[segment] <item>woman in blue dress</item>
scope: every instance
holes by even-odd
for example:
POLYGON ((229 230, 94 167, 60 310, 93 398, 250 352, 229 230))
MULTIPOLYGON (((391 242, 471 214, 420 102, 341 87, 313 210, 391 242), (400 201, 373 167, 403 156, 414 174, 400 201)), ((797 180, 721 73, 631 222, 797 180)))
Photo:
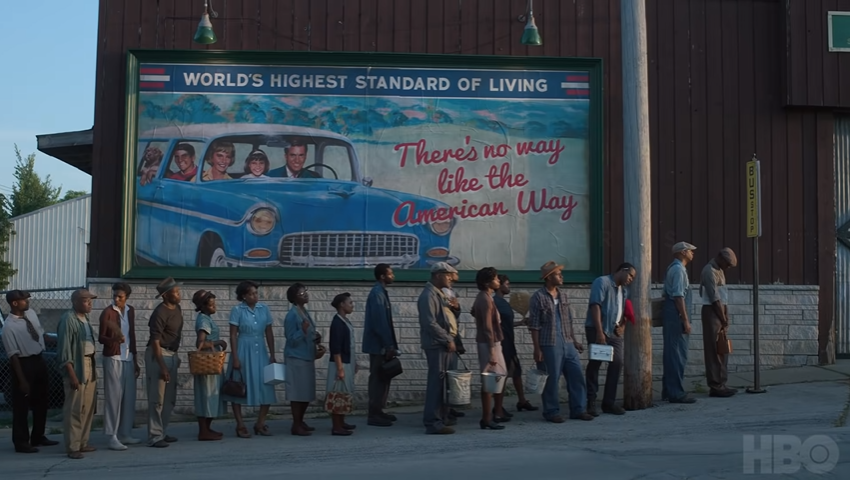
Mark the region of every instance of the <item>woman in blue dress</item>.
POLYGON ((255 435, 268 436, 272 435, 265 421, 271 404, 276 401, 274 387, 264 383, 264 368, 268 365, 276 362, 274 355, 274 340, 272 328, 272 318, 269 308, 264 304, 258 302, 257 284, 250 281, 243 281, 236 288, 237 300, 243 302, 232 309, 229 322, 232 351, 228 379, 235 369, 239 373, 233 375, 234 380, 242 379, 246 386, 247 396, 243 398, 223 396, 225 400, 231 402, 237 425, 236 434, 241 438, 250 438, 251 436, 243 421, 241 405, 260 406, 257 421, 253 428, 255 435))
MULTIPOLYGON (((198 441, 221 440, 223 433, 211 430, 211 423, 225 408, 220 396, 220 391, 222 383, 222 375, 194 375, 194 406, 199 425, 198 441)), ((220 330, 211 317, 216 311, 215 294, 206 290, 198 290, 193 296, 192 301, 198 313, 195 325, 195 330, 197 334, 196 347, 200 350, 206 350, 225 351, 228 343, 220 339, 220 330)))

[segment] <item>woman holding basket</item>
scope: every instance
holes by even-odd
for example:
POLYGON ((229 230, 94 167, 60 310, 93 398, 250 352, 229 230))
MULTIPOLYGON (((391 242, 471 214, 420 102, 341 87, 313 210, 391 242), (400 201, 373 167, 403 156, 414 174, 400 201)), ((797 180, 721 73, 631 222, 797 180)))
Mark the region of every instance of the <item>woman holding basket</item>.
MULTIPOLYGON (((220 441, 224 434, 211 429, 211 423, 225 408, 220 395, 222 380, 221 373, 212 375, 194 375, 194 406, 199 426, 198 441, 220 441)), ((215 295, 211 292, 202 289, 197 291, 193 296, 192 301, 198 314, 195 324, 195 330, 197 334, 196 345, 199 351, 208 351, 223 352, 227 347, 227 343, 220 339, 220 330, 211 317, 216 311, 215 295)))
POLYGON ((276 401, 274 386, 264 384, 264 368, 268 365, 276 362, 274 354, 274 338, 272 328, 272 316, 268 306, 259 302, 258 285, 250 281, 243 281, 236 288, 237 300, 243 302, 233 308, 230 315, 229 330, 232 349, 230 368, 228 379, 244 381, 246 395, 242 397, 223 396, 225 400, 231 402, 237 425, 236 433, 239 438, 251 438, 250 434, 244 423, 241 405, 260 406, 256 423, 253 427, 254 435, 273 436, 265 422, 271 404, 276 401))

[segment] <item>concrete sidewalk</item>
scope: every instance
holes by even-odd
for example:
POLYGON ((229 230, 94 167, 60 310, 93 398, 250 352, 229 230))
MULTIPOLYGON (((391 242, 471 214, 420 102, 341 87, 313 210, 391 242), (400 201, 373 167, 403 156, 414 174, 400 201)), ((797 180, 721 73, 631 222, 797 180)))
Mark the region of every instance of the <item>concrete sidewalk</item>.
MULTIPOLYGON (((368 427, 363 417, 352 417, 349 422, 358 426, 353 437, 331 437, 329 418, 308 420, 318 430, 308 438, 289 436, 290 421, 276 418, 268 423, 274 437, 235 438, 233 420, 217 419, 213 426, 226 434, 220 442, 197 442, 197 427, 189 423, 175 424, 168 431, 180 441, 163 450, 134 445, 124 452, 113 452, 106 449, 106 439, 99 428, 92 432, 91 444, 99 449, 82 460, 67 459, 60 444, 33 455, 13 454, 10 437, 0 438, 0 477, 18 480, 120 478, 124 480, 169 479, 196 480, 242 477, 296 480, 340 477, 353 480, 373 480, 377 478, 403 478, 407 480, 466 479, 484 476, 491 480, 590 478, 621 480, 689 478, 752 479, 751 473, 785 473, 794 478, 850 478, 850 427, 845 426, 850 388, 846 380, 774 385, 763 395, 741 394, 731 398, 709 398, 704 394, 694 394, 700 400, 694 405, 660 403, 654 408, 631 412, 623 416, 603 415, 590 422, 570 420, 563 424, 545 423, 538 412, 517 413, 502 432, 479 429, 480 410, 471 409, 459 420, 456 435, 440 436, 424 435, 420 414, 396 411, 399 421, 391 428, 368 427), (779 435, 778 439, 804 440, 811 450, 806 468, 778 457, 748 462, 747 438, 760 438, 759 457, 764 457, 765 435, 779 435), (814 465, 827 473, 814 475, 809 471, 814 465)), ((138 428, 134 435, 143 437, 145 428, 138 428)))
MULTIPOLYGON (((834 365, 820 366, 798 366, 760 370, 760 386, 767 390, 773 386, 850 380, 850 359, 840 359, 834 365)), ((753 372, 728 374, 728 387, 739 389, 739 394, 746 394, 745 389, 754 385, 753 372)), ((707 397, 708 390, 704 376, 685 376, 685 388, 696 398, 707 397)), ((389 412, 399 414, 409 414, 423 412, 421 404, 388 407, 389 412)), ((505 406, 513 413, 516 396, 509 381, 509 396, 506 396, 505 406)), ((326 418, 328 415, 315 407, 319 403, 314 403, 306 416, 308 418, 326 418)), ((171 423, 195 423, 196 419, 191 416, 174 414, 171 423)), ((661 381, 656 379, 653 383, 653 397, 656 404, 661 402, 661 381)), ((48 428, 61 428, 61 414, 48 419, 48 428)), ((147 421, 147 412, 138 412, 136 420, 136 428, 143 427, 147 421)), ((270 418, 277 420, 290 419, 290 415, 286 413, 270 414, 270 418)), ((10 423, 6 428, 0 427, 0 439, 11 435, 10 423)), ((218 420, 222 422, 232 421, 232 413, 228 407, 227 413, 218 420)), ((530 395, 533 404, 540 406, 539 395, 530 395)), ((623 394, 622 382, 618 389, 618 399, 622 402, 623 394)), ((365 416, 365 410, 356 410, 352 416, 365 416)), ((474 397, 470 409, 475 409, 480 402, 474 397)), ((96 416, 94 430, 99 429, 102 423, 96 416)), ((600 381, 605 371, 605 365, 600 370, 600 381)), ((562 392, 562 403, 566 402, 566 392, 562 392)), ((246 414, 246 419, 255 417, 250 414, 246 414)))

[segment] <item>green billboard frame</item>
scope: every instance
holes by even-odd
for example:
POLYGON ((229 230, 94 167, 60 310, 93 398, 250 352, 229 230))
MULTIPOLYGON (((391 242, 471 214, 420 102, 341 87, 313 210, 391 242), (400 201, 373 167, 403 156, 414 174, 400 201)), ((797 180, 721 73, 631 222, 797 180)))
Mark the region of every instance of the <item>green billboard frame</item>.
MULTIPOLYGON (((373 269, 299 268, 261 268, 241 267, 227 268, 167 267, 134 265, 136 216, 135 199, 139 101, 139 71, 141 63, 156 63, 224 65, 368 66, 377 67, 530 70, 558 70, 587 71, 590 81, 589 129, 590 159, 590 268, 586 270, 563 270, 565 284, 585 284, 602 274, 604 246, 603 137, 603 64, 600 58, 576 58, 378 53, 366 52, 302 52, 183 50, 130 50, 127 55, 124 144, 124 164, 121 243, 121 277, 129 279, 160 279, 169 276, 183 280, 214 281, 230 281, 250 278, 259 281, 374 282, 373 269)), ((539 281, 539 270, 508 270, 499 272, 509 275, 513 283, 534 283, 539 281)), ((396 269, 396 282, 423 281, 428 275, 424 269, 396 269)), ((474 282, 475 270, 459 270, 460 282, 474 282)))

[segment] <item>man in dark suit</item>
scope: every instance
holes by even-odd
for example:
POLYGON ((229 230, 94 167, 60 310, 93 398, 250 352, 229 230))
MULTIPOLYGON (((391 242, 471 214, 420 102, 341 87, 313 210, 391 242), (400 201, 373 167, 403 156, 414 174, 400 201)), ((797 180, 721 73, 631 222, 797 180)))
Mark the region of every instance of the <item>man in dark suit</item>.
POLYGON ((383 411, 386 406, 391 381, 382 377, 382 369, 384 364, 399 355, 399 348, 393 321, 391 304, 386 287, 394 282, 394 273, 389 264, 377 264, 374 270, 376 283, 369 294, 366 303, 362 347, 362 352, 370 354, 369 399, 369 407, 367 424, 374 426, 391 426, 397 419, 394 415, 388 414, 383 411))
POLYGON ((300 140, 293 140, 288 147, 284 149, 286 163, 284 166, 268 171, 268 177, 284 177, 307 178, 322 178, 320 174, 312 170, 304 170, 307 154, 307 145, 300 140))

